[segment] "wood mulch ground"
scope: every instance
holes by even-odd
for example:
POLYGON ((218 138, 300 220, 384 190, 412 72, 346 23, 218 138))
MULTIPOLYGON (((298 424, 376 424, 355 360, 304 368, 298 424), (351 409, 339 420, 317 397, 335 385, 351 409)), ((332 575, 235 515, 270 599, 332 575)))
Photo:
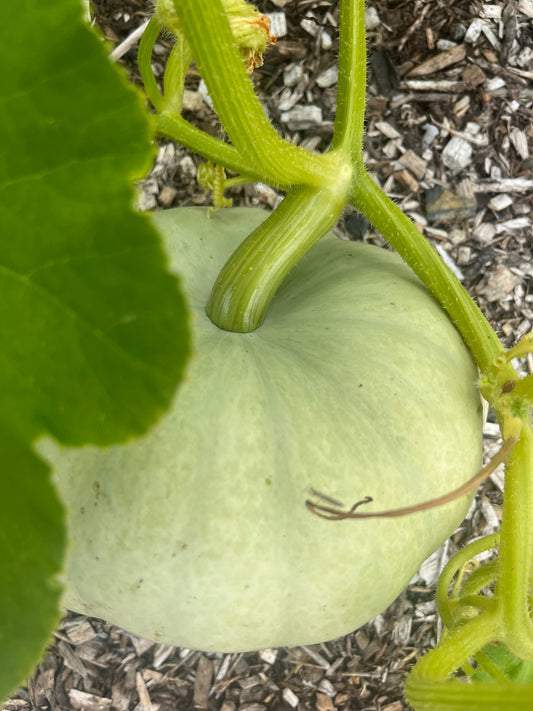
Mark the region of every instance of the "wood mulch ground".
MULTIPOLYGON (((533 322, 533 240, 531 210, 533 187, 533 0, 374 0, 368 3, 369 69, 366 152, 367 164, 380 184, 412 218, 472 294, 508 347, 530 330, 533 322)), ((216 709, 222 711, 358 710, 401 711, 407 708, 400 691, 408 670, 422 653, 436 644, 440 629, 434 601, 435 581, 446 560, 461 545, 498 527, 502 498, 502 476, 499 470, 482 486, 467 518, 451 539, 424 566, 402 595, 384 612, 357 632, 321 645, 238 654, 210 654, 151 643, 99 621, 72 614, 67 615, 36 674, 2 707, 7 711, 34 709, 73 709, 99 711, 216 709)), ((254 73, 254 81, 277 130, 293 141, 316 151, 326 150, 331 139, 335 107, 338 2, 315 0, 270 0, 258 5, 271 16, 279 41, 265 56, 265 65, 254 73)), ((154 169, 138 190, 141 209, 155 209, 188 204, 208 204, 208 198, 194 181, 200 158, 162 139, 154 169)), ((150 3, 143 0, 95 0, 94 16, 113 46, 117 47, 148 18, 150 3)), ((187 82, 186 116, 210 133, 219 131, 199 76, 192 70, 187 82)), ((236 204, 275 206, 281 197, 269 187, 253 185, 229 190, 236 204)), ((355 239, 384 244, 359 215, 347 209, 337 230, 355 239)), ((169 45, 162 39, 155 48, 154 71, 161 74, 169 45)), ((486 427, 488 457, 498 447, 498 428, 489 420, 486 427)), ((139 80, 135 66, 136 44, 120 60, 132 78, 139 80)), ((533 359, 519 364, 524 371, 533 372, 533 359)))

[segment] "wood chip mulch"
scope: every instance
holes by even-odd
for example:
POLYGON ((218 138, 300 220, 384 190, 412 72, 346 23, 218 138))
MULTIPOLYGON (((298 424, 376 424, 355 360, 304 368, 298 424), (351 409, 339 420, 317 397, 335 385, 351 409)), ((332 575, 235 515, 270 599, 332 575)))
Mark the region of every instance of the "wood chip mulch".
MULTIPOLYGON (((531 209, 533 189, 533 0, 450 0, 372 0, 368 3, 369 85, 367 112, 366 161, 378 182, 412 218, 472 294, 508 347, 531 329, 533 318, 533 239, 531 209)), ((388 609, 355 633, 320 645, 237 654, 209 654, 147 642, 101 621, 68 613, 33 678, 1 707, 6 711, 37 709, 95 711, 161 711, 197 709, 224 711, 407 711, 401 688, 409 669, 424 651, 434 646, 441 631, 433 595, 438 574, 453 552, 473 538, 497 530, 501 511, 503 479, 498 470, 481 488, 465 521, 451 539, 426 562, 410 585, 388 609)), ((278 43, 265 54, 265 64, 253 74, 256 87, 276 128, 287 138, 314 151, 326 150, 331 140, 335 108, 338 2, 317 0, 265 0, 257 5, 271 16, 278 43)), ((142 210, 209 202, 194 180, 200 158, 162 139, 153 171, 138 189, 142 210)), ((148 18, 151 4, 143 0, 94 0, 94 18, 115 48, 148 18)), ((204 88, 193 68, 187 81, 186 116, 209 132, 219 131, 204 88)), ((230 189, 235 204, 275 206, 281 197, 271 187, 252 185, 230 189)), ((348 208, 337 230, 355 239, 384 244, 361 217, 348 208)), ((135 41, 120 60, 134 81, 138 81, 135 41)), ((170 44, 162 38, 155 47, 153 70, 160 76, 170 44)), ((498 429, 490 417, 486 427, 486 457, 498 448, 498 429)), ((519 364, 524 372, 533 372, 532 358, 519 364)))

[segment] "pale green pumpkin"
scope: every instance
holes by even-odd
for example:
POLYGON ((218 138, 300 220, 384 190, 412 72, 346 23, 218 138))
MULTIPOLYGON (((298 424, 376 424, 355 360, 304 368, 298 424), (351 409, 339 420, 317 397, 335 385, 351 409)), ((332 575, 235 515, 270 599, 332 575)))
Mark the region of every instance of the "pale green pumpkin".
POLYGON ((476 369, 462 339, 442 309, 399 258, 388 251, 327 236, 311 249, 278 290, 262 326, 250 334, 225 333, 210 322, 204 310, 216 274, 242 238, 266 216, 263 211, 235 209, 218 212, 207 219, 205 209, 193 208, 162 212, 153 218, 164 235, 173 268, 182 277, 192 311, 195 352, 172 409, 145 439, 108 449, 60 450, 49 443, 40 447, 57 464, 57 480, 70 510, 72 544, 68 558, 66 607, 108 620, 149 639, 206 650, 232 651, 319 642, 350 632, 384 609, 400 593, 424 559, 444 541, 466 514, 469 497, 405 518, 334 522, 320 519, 304 506, 310 487, 349 506, 369 494, 374 500, 365 510, 380 510, 413 504, 443 494, 469 479, 480 466, 482 410, 476 386, 476 369))

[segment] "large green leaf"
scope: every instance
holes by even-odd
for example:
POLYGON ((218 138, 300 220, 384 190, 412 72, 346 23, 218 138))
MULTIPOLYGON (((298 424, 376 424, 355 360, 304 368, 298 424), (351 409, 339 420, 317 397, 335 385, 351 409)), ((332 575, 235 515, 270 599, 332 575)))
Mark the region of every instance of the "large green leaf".
POLYGON ((49 469, 30 452, 27 446, 11 437, 5 430, 0 429, 0 449, 2 460, 2 475, 0 479, 0 611, 0 646, 2 650, 0 669, 0 700, 20 682, 35 663, 59 617, 60 586, 55 576, 60 568, 65 544, 63 512, 49 479, 49 469))
POLYGON ((133 189, 126 177, 139 177, 147 167, 151 156, 148 122, 137 93, 127 89, 105 56, 105 46, 81 23, 81 6, 77 0, 58 0, 48 4, 28 1, 1 4, 0 17, 3 38, 0 48, 0 133, 3 141, 0 162, 0 212, 3 237, 0 241, 0 397, 2 413, 23 436, 49 431, 67 443, 108 443, 142 431, 169 402, 185 356, 184 311, 175 280, 164 272, 165 262, 157 236, 150 222, 132 211, 133 189))
POLYGON ((36 663, 58 612, 58 590, 49 583, 60 568, 60 506, 47 478, 46 467, 34 457, 31 447, 37 437, 48 433, 66 444, 106 444, 144 433, 169 404, 187 356, 186 310, 175 278, 166 272, 166 259, 150 220, 134 212, 132 180, 146 172, 153 154, 148 119, 140 97, 108 60, 105 44, 83 23, 80 0, 0 2, 0 67, 0 405, 1 455, 0 524, 0 639, 4 652, 0 669, 0 697, 8 693, 36 663), (13 521, 7 517, 13 505, 13 521))

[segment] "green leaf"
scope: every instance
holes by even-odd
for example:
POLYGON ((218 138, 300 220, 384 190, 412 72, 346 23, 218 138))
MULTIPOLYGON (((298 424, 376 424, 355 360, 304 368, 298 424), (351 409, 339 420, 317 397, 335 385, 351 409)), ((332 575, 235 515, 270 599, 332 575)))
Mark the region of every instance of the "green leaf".
POLYGON ((526 399, 529 403, 533 404, 533 374, 530 374, 519 381, 516 386, 514 392, 515 395, 526 399))
POLYGON ((22 0, 0 3, 0 67, 0 366, 0 457, 0 641, 3 645, 0 698, 22 681, 36 663, 59 615, 59 591, 54 577, 60 569, 64 545, 61 511, 45 465, 33 456, 32 444, 39 436, 49 434, 68 445, 113 443, 145 432, 170 403, 189 350, 186 309, 175 278, 166 272, 166 259, 150 219, 134 212, 132 180, 145 174, 153 155, 149 120, 139 93, 128 86, 120 71, 109 62, 105 45, 83 22, 80 0, 55 0, 51 3, 22 0))
POLYGON ((148 122, 139 94, 128 88, 107 59, 104 45, 82 24, 79 0, 38 3, 27 1, 1 4, 0 16, 3 38, 0 48, 0 133, 3 141, 0 162, 0 222, 3 236, 0 241, 0 420, 5 417, 20 437, 33 437, 46 430, 70 445, 91 442, 104 445, 144 431, 170 401, 189 347, 184 336, 185 312, 175 279, 164 272, 166 262, 156 233, 147 218, 132 212, 133 191, 129 178, 140 177, 147 168, 152 154, 148 122))
MULTIPOLYGON (((488 658, 510 681, 519 682, 533 682, 533 661, 524 661, 515 656, 505 645, 500 644, 496 646, 488 646, 483 649, 483 652, 488 658)), ((493 677, 483 668, 479 668, 471 677, 472 681, 485 682, 489 682, 493 681, 493 677)))
POLYGON ((0 646, 2 650, 0 669, 0 700, 12 691, 38 660, 53 628, 59 621, 60 586, 56 577, 60 569, 65 545, 63 511, 49 477, 49 471, 45 464, 34 456, 25 445, 0 428, 0 450, 2 458, 2 475, 0 479, 0 549, 1 553, 0 572, 0 646))

